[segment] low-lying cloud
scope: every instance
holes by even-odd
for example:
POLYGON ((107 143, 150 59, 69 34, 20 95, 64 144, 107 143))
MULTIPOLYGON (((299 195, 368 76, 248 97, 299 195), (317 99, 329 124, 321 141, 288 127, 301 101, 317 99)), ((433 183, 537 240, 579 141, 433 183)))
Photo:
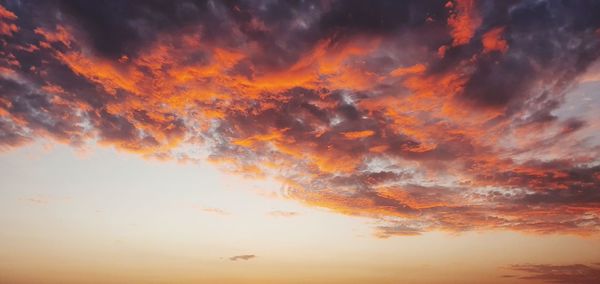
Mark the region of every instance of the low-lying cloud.
POLYGON ((525 264, 524 264, 522 265, 513 265, 509 267, 509 269, 525 275, 505 275, 505 277, 512 277, 522 279, 543 281, 548 283, 583 284, 590 284, 597 283, 600 278, 600 268, 597 264, 593 265, 576 264, 566 265, 525 264))
POLYGON ((250 260, 256 258, 256 255, 236 255, 238 256, 233 256, 229 258, 229 260, 234 261, 243 260, 245 261, 250 260))

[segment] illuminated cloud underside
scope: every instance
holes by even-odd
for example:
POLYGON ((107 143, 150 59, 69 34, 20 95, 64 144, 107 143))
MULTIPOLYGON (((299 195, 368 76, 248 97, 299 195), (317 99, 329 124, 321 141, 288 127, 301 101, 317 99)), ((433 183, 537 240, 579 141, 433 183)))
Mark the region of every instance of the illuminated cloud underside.
POLYGON ((0 147, 7 150, 43 137, 80 148, 90 141, 158 159, 195 161, 199 149, 209 152, 208 159, 230 171, 253 177, 273 177, 282 182, 289 199, 351 215, 368 216, 382 221, 375 231, 376 236, 417 235, 425 231, 512 230, 534 233, 590 234, 600 230, 600 172, 597 117, 576 113, 559 116, 554 113, 565 103, 568 92, 600 54, 600 2, 596 1, 330 1, 222 1, 7 1, 0 7, 0 147))

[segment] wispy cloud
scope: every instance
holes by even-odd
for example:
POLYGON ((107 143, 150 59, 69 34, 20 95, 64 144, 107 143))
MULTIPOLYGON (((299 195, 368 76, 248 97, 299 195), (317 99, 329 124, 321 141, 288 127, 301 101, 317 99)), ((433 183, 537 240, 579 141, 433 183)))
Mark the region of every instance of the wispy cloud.
POLYGON ((269 216, 278 217, 295 217, 299 215, 300 215, 300 213, 292 211, 288 211, 274 210, 276 211, 271 211, 267 213, 269 216))
POLYGON ((194 206, 192 207, 200 211, 208 213, 222 216, 226 216, 231 214, 231 213, 222 209, 210 207, 204 207, 194 206))
POLYGON ((72 199, 69 197, 56 197, 41 195, 37 196, 33 196, 29 197, 21 198, 22 201, 34 204, 41 205, 47 205, 51 203, 55 203, 60 202, 64 203, 65 202, 70 202, 72 199))
POLYGON ((245 261, 253 259, 257 257, 256 255, 236 255, 238 256, 233 256, 228 259, 232 261, 243 260, 245 261))
POLYGON ((44 198, 35 197, 32 197, 28 198, 24 198, 21 200, 28 202, 38 204, 46 204, 48 203, 48 199, 44 198))
POLYGON ((530 280, 540 280, 549 283, 580 284, 596 284, 600 279, 600 268, 597 264, 591 265, 578 264, 566 265, 531 264, 523 264, 519 265, 511 265, 508 269, 525 274, 523 275, 506 275, 506 277, 511 277, 530 280))
POLYGON ((415 236, 420 235, 424 232, 420 228, 416 227, 411 227, 406 225, 400 224, 394 224, 396 225, 378 226, 375 229, 375 235, 376 237, 385 239, 394 236, 415 236))

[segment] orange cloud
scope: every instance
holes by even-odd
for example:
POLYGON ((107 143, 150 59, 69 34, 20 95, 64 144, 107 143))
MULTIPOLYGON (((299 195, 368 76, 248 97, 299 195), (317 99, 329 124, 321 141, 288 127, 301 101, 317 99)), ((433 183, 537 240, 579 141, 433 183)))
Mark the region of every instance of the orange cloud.
POLYGON ((422 64, 417 64, 412 66, 406 67, 401 67, 393 70, 390 74, 392 76, 398 77, 406 75, 423 73, 426 69, 426 67, 422 64))
POLYGON ((375 133, 374 131, 370 130, 365 130, 361 131, 343 132, 341 134, 347 139, 358 139, 370 137, 374 135, 375 133))
POLYGON ((448 24, 451 29, 451 33, 453 40, 452 45, 455 46, 463 45, 468 43, 474 35, 476 30, 481 24, 481 20, 475 8, 475 0, 458 0, 453 3, 455 4, 448 6, 452 8, 450 16, 448 19, 448 24))
POLYGON ((484 53, 488 53, 494 51, 498 51, 504 53, 508 50, 508 45, 506 41, 502 39, 502 35, 505 29, 501 27, 499 28, 495 28, 485 33, 482 37, 482 42, 484 50, 484 53))
POLYGON ((17 25, 12 23, 8 23, 8 21, 13 21, 17 19, 17 16, 12 12, 8 10, 4 7, 0 5, 0 35, 11 36, 15 33, 19 31, 19 29, 17 25))
MULTIPOLYGON (((103 16, 105 21, 86 21, 91 16, 54 7, 51 15, 66 13, 64 18, 46 16, 43 22, 27 11, 0 9, 0 21, 10 27, 2 35, 0 71, 0 147, 14 147, 43 137, 76 146, 92 141, 161 160, 197 161, 204 157, 227 171, 254 178, 272 177, 282 182, 289 198, 345 214, 374 218, 386 223, 376 229, 377 236, 414 235, 429 231, 510 230, 533 233, 595 233, 600 227, 598 188, 600 184, 595 130, 597 117, 561 109, 574 80, 597 56, 594 52, 600 45, 594 23, 574 23, 571 9, 551 16, 561 28, 535 27, 482 11, 478 2, 464 0, 416 5, 409 1, 394 1, 370 13, 345 2, 328 5, 319 3, 310 8, 295 7, 298 16, 280 17, 248 7, 234 8, 221 3, 195 17, 180 19, 165 9, 138 4, 165 19, 177 18, 176 23, 148 18, 145 13, 114 11, 103 16), (37 23, 32 27, 10 28, 16 18, 37 23), (483 22, 497 26, 484 33, 478 31, 483 22), (386 11, 412 11, 407 17, 386 11), (536 46, 548 46, 547 52, 540 52, 536 46)), ((505 14, 510 8, 532 18, 531 11, 517 5, 490 3, 505 14)))
POLYGON ((54 31, 49 31, 43 28, 38 27, 34 30, 35 34, 41 35, 48 43, 53 43, 57 42, 62 44, 67 47, 71 47, 72 37, 73 37, 70 32, 66 30, 66 28, 60 25, 57 25, 54 31))
POLYGON ((17 16, 12 12, 8 10, 4 7, 0 5, 0 18, 2 18, 10 20, 16 20, 17 18, 17 16))

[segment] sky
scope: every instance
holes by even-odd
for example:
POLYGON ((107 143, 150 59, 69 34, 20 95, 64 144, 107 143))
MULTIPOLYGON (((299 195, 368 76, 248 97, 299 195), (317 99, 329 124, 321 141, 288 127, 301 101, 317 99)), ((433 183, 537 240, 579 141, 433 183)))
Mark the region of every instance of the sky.
POLYGON ((331 1, 44 1, 0 0, 0 283, 580 283, 597 283, 600 278, 600 13, 599 1, 331 1))

